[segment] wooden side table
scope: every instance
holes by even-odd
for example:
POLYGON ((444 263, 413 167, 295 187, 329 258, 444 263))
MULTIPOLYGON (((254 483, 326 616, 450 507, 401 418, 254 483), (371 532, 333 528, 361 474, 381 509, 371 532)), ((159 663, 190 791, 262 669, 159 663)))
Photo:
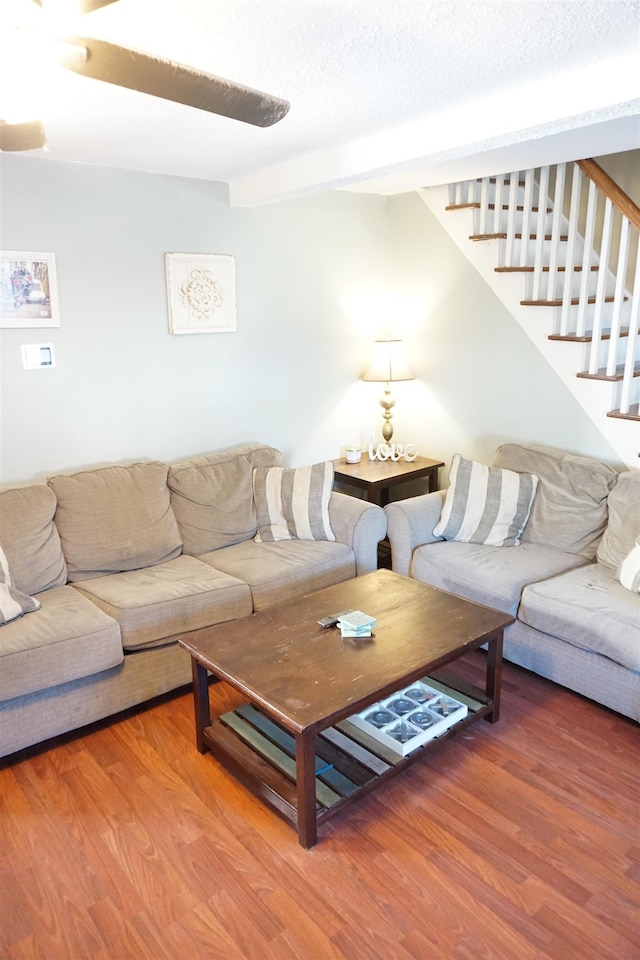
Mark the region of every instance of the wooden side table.
POLYGON ((438 482, 438 469, 444 466, 443 462, 418 456, 414 461, 371 461, 367 454, 363 454, 362 459, 359 463, 348 463, 342 458, 333 460, 335 480, 364 489, 367 501, 384 507, 389 501, 390 489, 396 485, 422 478, 428 479, 428 492, 433 492, 439 489, 438 482))

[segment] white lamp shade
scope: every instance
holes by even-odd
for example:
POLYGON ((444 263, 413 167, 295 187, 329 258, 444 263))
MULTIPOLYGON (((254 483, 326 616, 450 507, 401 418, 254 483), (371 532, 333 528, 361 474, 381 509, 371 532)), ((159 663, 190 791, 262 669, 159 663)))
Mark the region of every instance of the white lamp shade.
POLYGON ((374 341, 371 362, 360 379, 365 381, 390 382, 409 380, 414 379, 405 358, 403 341, 396 339, 387 339, 374 341))

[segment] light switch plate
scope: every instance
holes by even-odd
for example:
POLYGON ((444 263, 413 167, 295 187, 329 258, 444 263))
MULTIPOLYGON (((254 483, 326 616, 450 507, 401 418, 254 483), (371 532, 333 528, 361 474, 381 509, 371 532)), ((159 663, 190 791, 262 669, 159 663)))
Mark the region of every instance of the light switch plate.
POLYGON ((21 346, 23 365, 24 369, 31 370, 45 368, 50 368, 55 366, 55 358, 53 344, 48 343, 46 344, 27 344, 21 346))

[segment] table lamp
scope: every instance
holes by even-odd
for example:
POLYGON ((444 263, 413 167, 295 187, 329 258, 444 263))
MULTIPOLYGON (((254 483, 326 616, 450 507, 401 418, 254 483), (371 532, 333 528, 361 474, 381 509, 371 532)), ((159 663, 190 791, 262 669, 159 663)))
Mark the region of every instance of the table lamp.
POLYGON ((383 396, 379 402, 383 409, 383 420, 382 435, 387 444, 393 436, 392 409, 397 401, 391 396, 390 383, 414 379, 405 359, 403 342, 398 339, 382 339, 374 341, 373 352, 371 362, 360 379, 365 381, 382 382, 386 384, 383 396))

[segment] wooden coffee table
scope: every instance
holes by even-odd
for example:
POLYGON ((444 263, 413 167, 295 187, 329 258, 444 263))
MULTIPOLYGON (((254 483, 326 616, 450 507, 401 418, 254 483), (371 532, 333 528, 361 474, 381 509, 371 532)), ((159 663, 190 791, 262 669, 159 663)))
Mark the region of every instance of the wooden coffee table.
POLYGON ((350 803, 385 782, 442 742, 481 718, 497 722, 499 713, 503 629, 515 618, 385 570, 380 570, 317 592, 276 608, 184 636, 179 642, 192 656, 197 746, 201 754, 209 751, 248 787, 297 828, 300 845, 308 849, 317 842, 317 827, 350 803), (351 725, 347 718, 426 675, 469 705, 469 715, 439 737, 404 757, 351 725), (374 637, 368 640, 343 640, 339 628, 321 629, 316 620, 347 608, 362 610, 378 619, 374 637), (488 647, 485 688, 479 689, 441 672, 441 668, 486 643, 488 647), (246 694, 248 705, 211 720, 207 671, 246 694))

